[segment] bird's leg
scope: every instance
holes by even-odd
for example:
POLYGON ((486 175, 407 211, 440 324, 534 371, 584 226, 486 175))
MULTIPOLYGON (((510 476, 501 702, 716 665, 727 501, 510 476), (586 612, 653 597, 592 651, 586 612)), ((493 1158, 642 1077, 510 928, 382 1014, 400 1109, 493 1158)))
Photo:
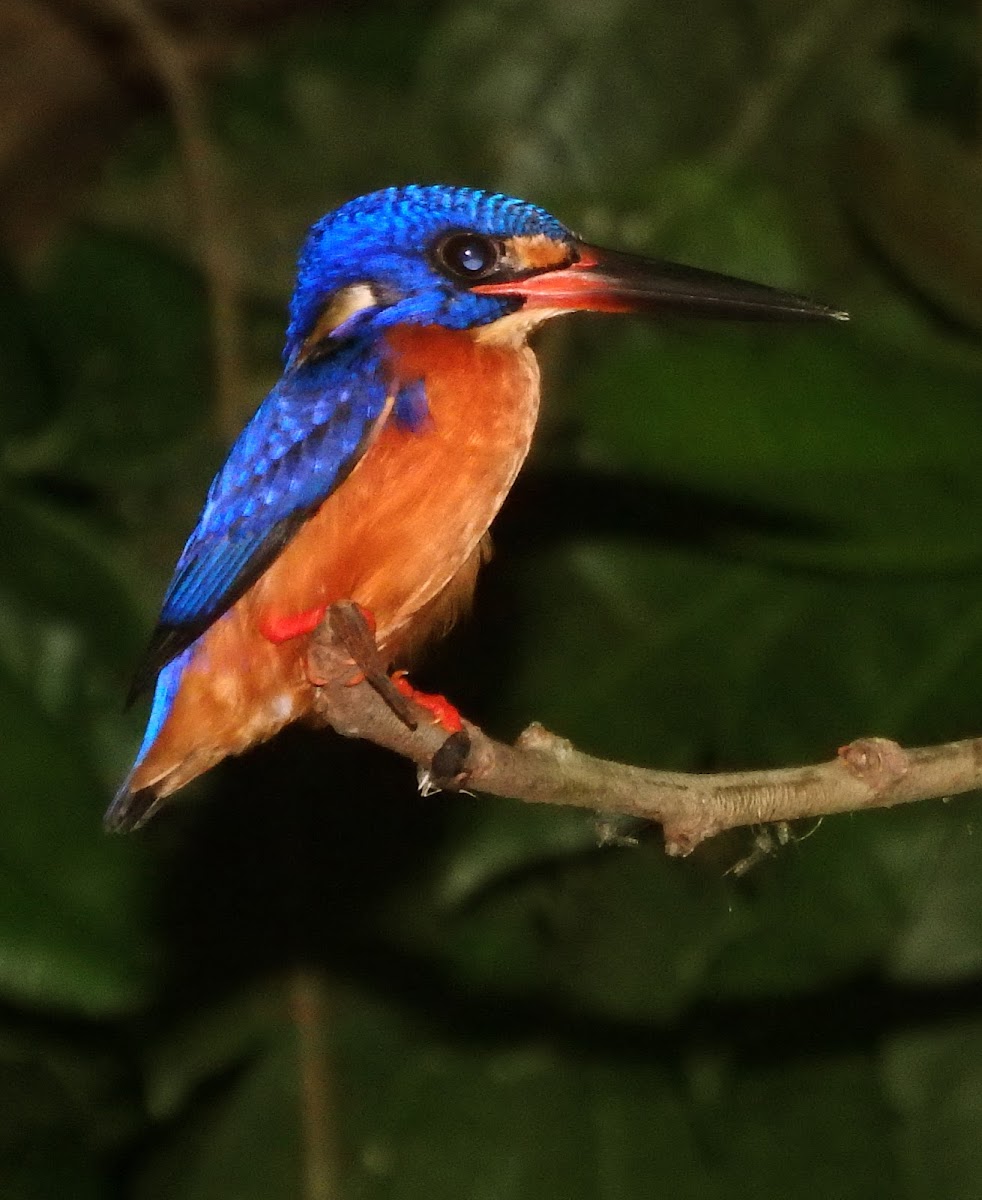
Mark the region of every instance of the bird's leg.
POLYGON ((351 681, 352 685, 365 681, 377 692, 396 715, 412 730, 417 727, 409 701, 431 713, 434 722, 451 735, 463 732, 463 723, 459 711, 442 695, 423 692, 413 687, 403 669, 390 674, 376 644, 374 617, 370 611, 351 600, 333 604, 328 611, 328 622, 335 642, 344 650, 359 671, 351 681))
POLYGON ((335 641, 344 649, 360 672, 351 682, 358 683, 364 680, 374 689, 398 718, 412 731, 418 727, 405 693, 389 677, 387 666, 380 653, 374 635, 374 619, 369 611, 352 601, 342 601, 331 605, 328 611, 328 623, 335 641))

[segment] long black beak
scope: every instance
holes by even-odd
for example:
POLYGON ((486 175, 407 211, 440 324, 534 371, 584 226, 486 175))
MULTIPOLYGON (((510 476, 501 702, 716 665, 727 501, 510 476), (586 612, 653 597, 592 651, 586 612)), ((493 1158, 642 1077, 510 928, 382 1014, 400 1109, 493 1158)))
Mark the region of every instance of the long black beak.
POLYGON ((542 308, 560 311, 587 311, 687 315, 691 316, 745 320, 807 321, 822 320, 847 321, 849 314, 789 292, 725 275, 661 260, 653 260, 580 243, 578 261, 566 267, 544 271, 506 282, 473 286, 472 290, 484 294, 506 295, 523 299, 525 308, 542 308))

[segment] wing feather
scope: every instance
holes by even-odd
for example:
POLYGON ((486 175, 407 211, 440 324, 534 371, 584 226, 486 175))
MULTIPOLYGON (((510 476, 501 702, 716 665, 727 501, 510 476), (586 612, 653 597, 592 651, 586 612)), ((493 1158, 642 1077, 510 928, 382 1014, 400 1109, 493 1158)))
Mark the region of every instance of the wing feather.
POLYGON ((306 363, 281 377, 239 437, 211 486, 199 520, 184 548, 164 598, 160 618, 131 687, 130 700, 144 691, 168 662, 189 646, 248 590, 307 519, 344 480, 358 462, 387 410, 389 388, 383 362, 369 347, 343 344, 330 358, 306 363))

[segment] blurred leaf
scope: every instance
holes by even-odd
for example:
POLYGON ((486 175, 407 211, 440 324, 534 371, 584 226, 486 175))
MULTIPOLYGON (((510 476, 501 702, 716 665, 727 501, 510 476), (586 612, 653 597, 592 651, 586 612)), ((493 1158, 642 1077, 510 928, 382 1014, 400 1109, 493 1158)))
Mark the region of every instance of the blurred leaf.
POLYGON ((899 883, 874 867, 872 849, 880 832, 875 823, 867 820, 796 828, 803 840, 776 851, 772 859, 757 867, 746 882, 740 904, 735 904, 729 938, 703 981, 707 994, 712 996, 755 997, 790 995, 832 987, 870 971, 890 943, 895 925, 905 912, 906 900, 899 883))
POLYGON ((340 1073, 348 1100, 341 1117, 353 1163, 345 1192, 355 1199, 428 1197, 439 1200, 470 1196, 508 1200, 528 1197, 615 1196, 622 1200, 661 1194, 682 1198, 716 1196, 710 1176, 669 1074, 639 1051, 607 1061, 585 1045, 581 1054, 545 1039, 530 1041, 514 1036, 504 1044, 480 1042, 406 1018, 358 995, 343 1006, 338 1033, 340 1073))
POLYGON ((238 1069, 242 1062, 262 1053, 271 1025, 277 1028, 283 1017, 283 989, 271 987, 243 994, 214 1007, 203 1009, 199 1017, 170 1032, 161 1046, 154 1047, 147 1060, 148 1107, 153 1117, 162 1121, 170 1120, 194 1102, 195 1094, 212 1080, 226 1076, 238 1069))
POLYGON ((0 1192, 5 1196, 46 1198, 55 1195, 104 1196, 105 1153, 140 1128, 134 1092, 113 1048, 91 1026, 54 1030, 36 1021, 26 1028, 14 1018, 0 1030, 0 1192))
MULTIPOLYGON (((325 1123, 333 1117, 333 1093, 324 1046, 329 1016, 319 984, 297 977, 284 986, 273 983, 265 991, 265 1003, 242 999, 205 1016, 215 1032, 223 1017, 231 1022, 218 1040, 230 1056, 216 1055, 206 1029, 179 1032, 173 1047, 185 1065, 178 1071, 189 1083, 196 1074, 201 1088, 150 1157, 133 1194, 143 1200, 166 1197, 170 1200, 242 1200, 301 1197, 319 1200, 334 1195, 330 1182, 333 1151, 323 1140, 332 1136, 325 1123), (196 1061, 194 1045, 205 1053, 196 1061)), ((185 1086, 166 1063, 167 1049, 156 1062, 164 1076, 151 1080, 151 1092, 171 1103, 180 1098, 185 1086)))
POLYGON ((539 718, 585 746, 632 761, 653 762, 652 730, 657 730, 661 765, 695 762, 759 765, 829 754, 835 745, 873 727, 890 736, 949 737, 961 734, 982 662, 982 608, 978 601, 982 503, 976 462, 982 449, 975 376, 855 349, 834 330, 815 330, 762 344, 745 336, 658 340, 640 328, 617 339, 578 388, 584 454, 611 469, 642 471, 724 498, 752 499, 783 515, 814 522, 814 534, 741 533, 723 527, 708 551, 583 542, 545 561, 540 555, 523 580, 529 645, 510 705, 515 716, 539 718), (553 686, 559 677, 590 680, 590 689, 553 686))
POLYGON ((59 368, 67 399, 62 425, 71 454, 61 466, 67 475, 104 485, 138 483, 162 451, 175 449, 208 421, 207 319, 201 282, 196 273, 170 253, 139 238, 92 229, 64 243, 49 269, 42 297, 56 332, 59 368))
POLYGON ((948 810, 949 820, 937 829, 937 844, 928 858, 913 895, 911 920, 900 932, 887 963, 893 977, 907 982, 938 982, 976 978, 982 975, 982 924, 978 918, 982 903, 982 843, 979 836, 979 817, 982 805, 976 804, 966 812, 964 804, 948 810))
POLYGON ((907 127, 894 133, 882 131, 859 137, 850 145, 846 179, 854 218, 886 259, 911 285, 962 326, 982 332, 982 214, 978 200, 982 183, 982 168, 972 143, 953 138, 932 127, 907 127))
POLYGON ((448 957, 454 975, 478 994, 483 990, 518 999, 548 999, 562 1010, 612 1019, 664 1021, 676 1014, 701 991, 704 973, 725 942, 733 922, 725 881, 685 870, 666 859, 660 845, 631 849, 595 849, 561 859, 540 859, 529 844, 526 863, 507 870, 458 905, 438 916, 431 934, 438 940, 433 952, 448 957))
POLYGON ((516 582, 525 606, 523 644, 534 649, 515 662, 502 703, 507 724, 536 718, 588 751, 635 763, 670 768, 757 767, 830 757, 837 746, 864 732, 924 741, 971 733, 971 706, 982 665, 982 609, 972 579, 940 589, 930 582, 840 580, 662 549, 587 542, 547 556, 539 553, 516 582))
POLYGON ((190 1120, 170 1138, 167 1145, 151 1158, 133 1194, 141 1200, 166 1197, 175 1200, 209 1200, 234 1196, 239 1200, 264 1200, 268 1197, 302 1197, 298 1089, 292 1038, 286 1029, 279 1038, 272 1037, 237 1074, 235 1084, 213 1101, 204 1099, 196 1106, 190 1120))
POLYGON ((629 241, 642 252, 680 257, 688 262, 797 291, 807 291, 812 281, 802 274, 805 265, 787 200, 776 188, 763 186, 756 176, 752 181, 732 179, 727 167, 711 158, 667 162, 660 173, 650 206, 625 224, 616 241, 629 241))
POLYGON ((141 1001, 151 978, 140 848, 137 842, 105 837, 98 820, 107 799, 73 727, 50 718, 22 685, 0 669, 0 723, 4 729, 5 750, 0 759, 0 919, 0 988, 19 1002, 92 1014, 128 1010, 141 1001))
POLYGON ((450 159, 454 173, 466 168, 479 180, 491 167, 502 188, 550 202, 569 194, 594 197, 606 206, 652 193, 654 172, 673 146, 699 144, 718 129, 719 113, 733 105, 740 88, 743 46, 741 14, 710 0, 689 4, 683 23, 668 9, 625 0, 601 7, 551 0, 527 6, 496 0, 489 4, 452 6, 434 33, 424 61, 427 120, 436 131, 436 152, 447 145, 455 150, 450 159), (637 170, 624 170, 626 163, 641 164, 637 170))
POLYGON ((587 452, 608 462, 709 488, 718 494, 772 502, 778 509, 816 520, 824 537, 796 546, 779 546, 797 561, 837 568, 937 569, 980 565, 982 496, 975 462, 982 447, 977 376, 855 344, 844 329, 819 327, 797 332, 770 330, 763 336, 714 330, 712 336, 658 336, 639 326, 616 337, 576 390, 587 452))
MULTIPOLYGON (((898 1173, 894 1160, 893 1115, 882 1093, 873 1055, 835 1053, 824 1047, 821 1058, 801 1061, 784 1057, 779 1042, 767 1047, 775 1062, 738 1064, 721 1086, 714 1105, 702 1112, 701 1133, 708 1159, 716 1163, 728 1195, 793 1197, 797 1200, 824 1200, 832 1195, 847 1200, 885 1200, 898 1196, 898 1173)), ((935 1192, 934 1197, 958 1194, 935 1192)))
POLYGON ((982 1026, 977 1019, 906 1031, 891 1038, 884 1051, 884 1080, 900 1119, 894 1143, 909 1195, 919 1200, 933 1200, 937 1197, 959 1197, 975 1194, 982 1174, 982 1139, 978 1136, 982 1123, 982 1026))
POLYGON ((578 1040, 526 1039, 512 1033, 506 1043, 477 1042, 448 1030, 403 1020, 362 999, 348 1007, 340 1028, 342 1077, 350 1081, 351 1104, 344 1117, 356 1161, 348 1191, 358 1197, 543 1196, 677 1197, 772 1196, 864 1198, 896 1195, 889 1114, 881 1096, 873 1058, 854 1055, 798 1064, 779 1058, 774 1066, 730 1062, 705 1052, 688 1057, 683 1066, 667 1066, 636 1028, 623 1042, 581 1026, 578 1040))
POLYGON ((127 594, 124 572, 112 562, 108 546, 89 527, 56 511, 53 507, 8 491, 0 491, 0 543, 5 547, 0 562, 0 585, 36 614, 56 617, 72 624, 108 665, 126 667, 134 660, 145 636, 135 600, 127 594))
POLYGON ((292 33, 285 40, 295 68, 298 58, 309 69, 338 71, 354 83, 364 81, 376 86, 380 83, 390 86, 408 86, 414 82, 416 65, 432 34, 433 21, 440 17, 444 6, 437 0, 389 0, 384 4, 357 7, 330 13, 330 19, 316 18, 300 34, 292 33))
POLYGON ((455 815, 456 834, 449 857, 437 870, 433 885, 438 903, 451 907, 467 904, 484 889, 512 871, 520 871, 532 864, 543 864, 597 846, 598 837, 595 823, 587 813, 571 810, 557 810, 544 806, 478 803, 455 815))
POLYGON ((0 438, 6 440, 36 429, 51 414, 56 404, 43 328, 32 301, 4 259, 0 256, 0 400, 0 438))
POLYGON ((22 1200, 43 1200, 56 1195, 69 1195, 87 1200, 103 1196, 101 1165, 93 1147, 87 1141, 81 1116, 57 1079, 35 1060, 12 1061, 0 1054, 0 1186, 3 1196, 22 1200))
POLYGON ((915 3, 912 24, 896 36, 892 49, 905 89, 909 110, 916 118, 931 120, 968 140, 978 135, 979 92, 978 61, 975 52, 976 15, 970 5, 953 0, 943 3, 915 3))

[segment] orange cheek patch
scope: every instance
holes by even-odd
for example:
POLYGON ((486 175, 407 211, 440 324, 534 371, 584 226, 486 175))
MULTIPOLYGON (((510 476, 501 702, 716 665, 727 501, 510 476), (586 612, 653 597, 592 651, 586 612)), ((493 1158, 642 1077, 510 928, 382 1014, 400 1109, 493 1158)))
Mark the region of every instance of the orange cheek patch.
POLYGON ((535 235, 517 236, 506 240, 505 245, 507 258, 516 269, 535 271, 567 265, 571 260, 570 246, 556 241, 543 234, 535 235))

